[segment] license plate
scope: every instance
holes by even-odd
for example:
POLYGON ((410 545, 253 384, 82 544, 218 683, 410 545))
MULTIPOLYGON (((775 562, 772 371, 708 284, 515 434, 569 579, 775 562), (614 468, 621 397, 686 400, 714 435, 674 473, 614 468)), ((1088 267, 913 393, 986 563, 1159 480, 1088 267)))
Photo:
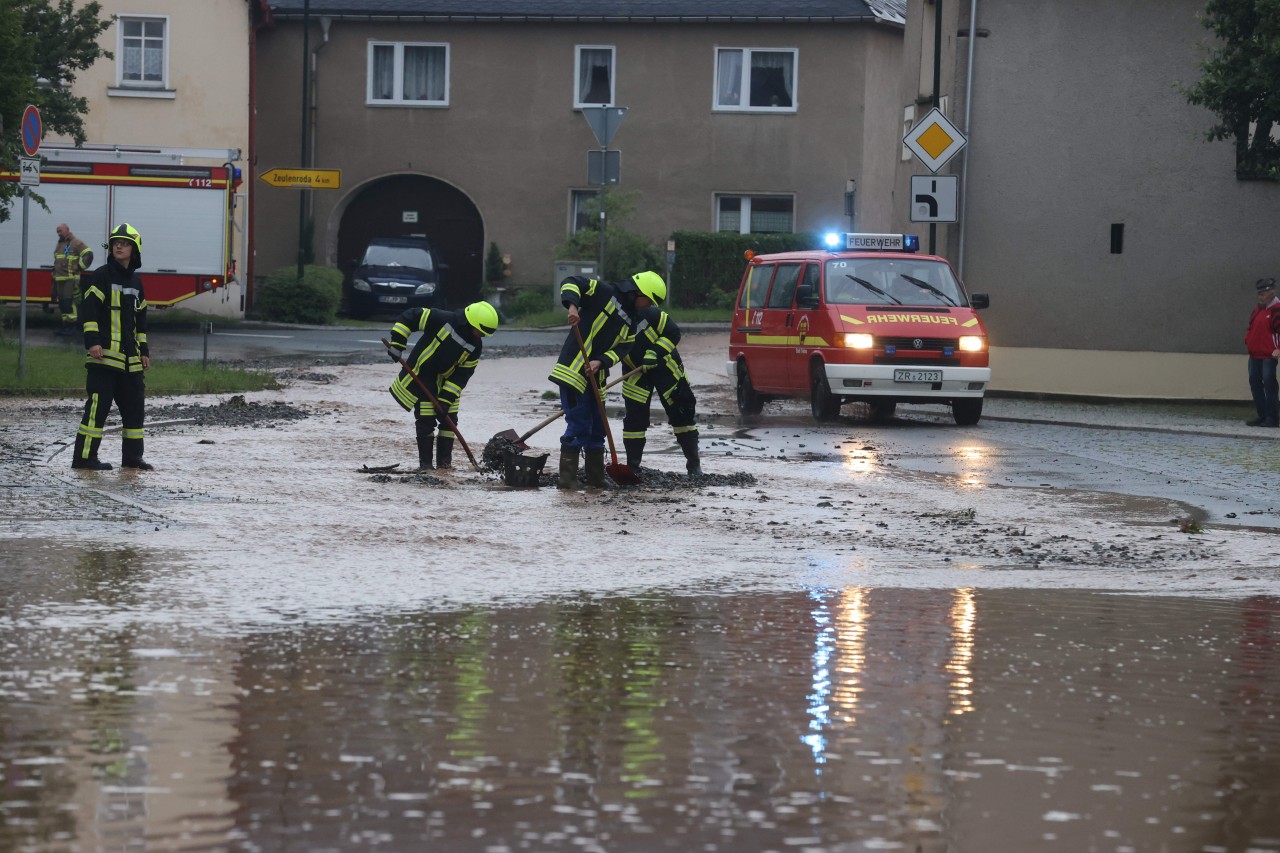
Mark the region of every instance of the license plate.
POLYGON ((938 370, 928 370, 900 369, 894 371, 893 377, 895 382, 928 382, 930 383, 942 381, 942 371, 938 370))
POLYGON ((389 304, 406 304, 409 298, 405 296, 390 296, 384 295, 378 297, 380 303, 389 304))

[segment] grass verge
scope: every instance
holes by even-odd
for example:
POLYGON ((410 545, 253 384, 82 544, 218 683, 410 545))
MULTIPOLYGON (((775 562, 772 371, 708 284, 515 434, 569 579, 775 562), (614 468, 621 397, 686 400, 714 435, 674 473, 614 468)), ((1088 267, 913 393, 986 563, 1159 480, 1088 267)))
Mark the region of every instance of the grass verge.
MULTIPOLYGON (((18 378, 18 347, 15 342, 0 340, 0 396, 78 397, 85 393, 85 368, 83 352, 74 348, 26 347, 23 355, 24 367, 22 380, 18 378)), ((156 362, 146 374, 147 394, 159 396, 241 392, 280 388, 279 384, 270 373, 211 365, 206 369, 196 362, 156 362)))

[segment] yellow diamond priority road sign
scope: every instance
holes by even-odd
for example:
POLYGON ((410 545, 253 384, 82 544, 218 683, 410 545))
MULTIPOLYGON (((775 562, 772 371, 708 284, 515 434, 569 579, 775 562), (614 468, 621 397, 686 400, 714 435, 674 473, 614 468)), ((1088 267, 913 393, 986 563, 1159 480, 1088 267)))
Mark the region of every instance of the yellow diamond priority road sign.
POLYGON ((915 154, 931 171, 935 173, 963 148, 967 141, 939 109, 934 108, 903 137, 903 144, 915 154))

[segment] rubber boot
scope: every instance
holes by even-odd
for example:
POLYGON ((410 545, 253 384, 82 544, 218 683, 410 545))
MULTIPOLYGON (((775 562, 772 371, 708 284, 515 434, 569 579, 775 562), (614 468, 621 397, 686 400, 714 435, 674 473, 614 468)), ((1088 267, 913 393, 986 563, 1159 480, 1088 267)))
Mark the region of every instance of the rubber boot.
POLYGON ((602 488, 605 484, 605 478, 604 449, 585 450, 585 481, 588 487, 602 488))
POLYGON ((562 489, 574 489, 578 487, 578 470, 579 452, 577 448, 562 446, 560 454, 559 467, 558 487, 562 489))
POLYGON ((646 438, 624 438, 623 442, 626 458, 626 464, 631 468, 637 470, 640 468, 646 442, 646 438))
POLYGON ((416 438, 419 460, 419 470, 428 470, 433 468, 434 423, 424 419, 415 421, 416 438))
POLYGON ((675 437, 686 458, 686 469, 689 477, 702 477, 703 473, 700 466, 699 439, 697 431, 681 433, 675 437))
POLYGON ((453 467, 451 457, 455 439, 442 436, 437 437, 436 450, 436 465, 437 469, 450 469, 453 467))
POLYGON ((100 461, 97 454, 101 439, 91 439, 89 446, 89 454, 87 458, 83 456, 86 438, 82 435, 76 435, 71 466, 73 469, 96 470, 112 470, 111 464, 100 461))
POLYGON ((122 444, 122 460, 121 467, 142 470, 154 470, 154 466, 143 460, 144 440, 140 438, 125 438, 122 444))

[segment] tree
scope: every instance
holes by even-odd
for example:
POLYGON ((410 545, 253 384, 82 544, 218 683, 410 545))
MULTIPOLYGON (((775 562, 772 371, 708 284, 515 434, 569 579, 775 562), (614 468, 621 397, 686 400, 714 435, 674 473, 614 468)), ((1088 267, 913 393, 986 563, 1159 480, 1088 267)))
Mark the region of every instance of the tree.
POLYGON ((1219 44, 1209 49, 1201 67, 1203 78, 1189 88, 1179 87, 1190 103, 1206 107, 1219 119, 1205 134, 1209 141, 1232 140, 1236 143, 1237 178, 1280 180, 1280 142, 1273 138, 1273 132, 1280 127, 1280 0, 1209 0, 1202 16, 1202 24, 1217 36, 1219 44))
POLYGON ((621 279, 644 270, 662 271, 663 258, 659 250, 640 235, 621 227, 634 211, 637 193, 606 190, 584 203, 583 208, 591 225, 578 231, 555 249, 557 257, 569 259, 590 259, 599 257, 599 206, 603 198, 606 214, 604 267, 601 279, 609 281, 621 279))
MULTIPOLYGON (((73 95, 71 89, 77 73, 92 66, 100 58, 112 58, 112 54, 99 46, 98 37, 112 25, 113 18, 100 19, 101 5, 96 0, 76 9, 72 0, 0 0, 0 168, 15 169, 22 154, 20 132, 22 114, 27 104, 35 104, 40 110, 45 132, 69 136, 79 145, 86 141, 83 117, 88 111, 87 99, 73 95)), ((16 182, 0 181, 0 221, 8 220, 11 201, 20 188, 16 182)))

